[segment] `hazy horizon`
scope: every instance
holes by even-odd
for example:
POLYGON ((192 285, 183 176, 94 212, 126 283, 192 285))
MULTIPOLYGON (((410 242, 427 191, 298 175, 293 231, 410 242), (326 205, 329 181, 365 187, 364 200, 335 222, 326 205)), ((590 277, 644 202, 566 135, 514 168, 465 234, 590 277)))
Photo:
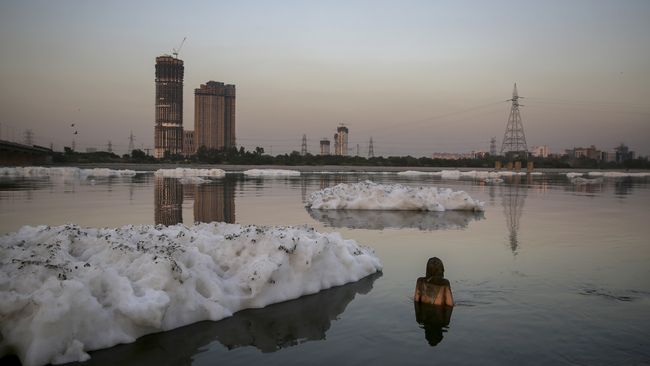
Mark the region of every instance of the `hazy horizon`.
POLYGON ((154 57, 171 52, 184 37, 188 37, 179 57, 185 62, 184 129, 194 127, 194 89, 209 79, 237 85, 237 143, 250 149, 258 145, 275 154, 299 150, 303 133, 308 136, 310 153, 318 153, 318 139, 334 135, 337 124, 346 123, 350 130, 350 149, 360 143, 361 155, 366 155, 368 139, 373 136, 375 155, 400 155, 429 156, 434 152, 466 152, 489 149, 489 139, 496 136, 499 149, 509 111, 508 99, 516 81, 524 106, 521 110, 528 146, 548 145, 555 154, 567 148, 593 145, 606 151, 623 142, 640 155, 650 155, 650 25, 650 1, 445 2, 413 1, 402 3, 376 1, 334 2, 139 2, 28 1, 0 3, 0 78, 1 139, 21 140, 24 129, 33 129, 37 145, 53 144, 58 151, 72 143, 71 123, 76 123, 78 151, 90 147, 105 148, 109 139, 118 153, 126 152, 130 131, 136 136, 136 147, 152 148, 154 127, 154 57))

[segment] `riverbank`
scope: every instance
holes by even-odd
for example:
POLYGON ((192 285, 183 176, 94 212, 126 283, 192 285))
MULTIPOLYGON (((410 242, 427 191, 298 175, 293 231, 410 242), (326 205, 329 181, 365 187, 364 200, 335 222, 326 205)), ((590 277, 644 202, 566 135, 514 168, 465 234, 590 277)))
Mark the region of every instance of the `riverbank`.
MULTIPOLYGON (((279 169, 296 170, 305 173, 334 172, 399 172, 411 170, 412 171, 433 172, 445 170, 476 171, 493 171, 493 168, 449 167, 424 167, 402 166, 364 166, 342 165, 248 165, 214 164, 179 164, 163 163, 159 164, 143 163, 82 163, 78 164, 63 164, 45 165, 49 167, 75 167, 87 169, 98 168, 104 168, 120 170, 127 169, 138 171, 138 172, 149 171, 153 172, 159 169, 172 169, 180 167, 184 168, 203 169, 222 169, 227 172, 241 172, 251 169, 279 169)), ((648 170, 636 169, 608 169, 600 170, 591 168, 587 169, 553 168, 542 168, 533 170, 537 172, 550 173, 572 172, 585 173, 592 171, 616 171, 645 172, 648 170)))

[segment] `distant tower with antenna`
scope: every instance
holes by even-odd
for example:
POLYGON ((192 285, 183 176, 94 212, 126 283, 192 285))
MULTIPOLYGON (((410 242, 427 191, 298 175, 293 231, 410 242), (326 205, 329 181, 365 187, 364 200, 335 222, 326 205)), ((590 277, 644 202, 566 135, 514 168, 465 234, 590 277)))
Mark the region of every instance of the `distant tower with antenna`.
POLYGON ((490 140, 490 148, 489 153, 490 151, 490 156, 496 156, 497 154, 496 141, 496 137, 492 137, 490 140))
POLYGON ((508 100, 512 102, 511 108, 506 129, 505 131, 501 149, 501 154, 510 158, 527 158, 527 146, 522 121, 519 110, 520 105, 519 102, 520 97, 518 95, 516 83, 515 82, 513 92, 512 99, 508 100))
POLYGON ((134 137, 132 130, 129 137, 128 152, 129 156, 135 148, 134 149, 134 145, 135 135, 134 137))
POLYGON ((369 142, 368 154, 368 158, 373 158, 374 156, 374 148, 373 139, 371 136, 369 142))
POLYGON ((107 152, 112 153, 113 151, 112 142, 109 140, 107 144, 107 152))
POLYGON ((307 139, 306 134, 303 134, 302 139, 301 150, 300 154, 303 156, 307 155, 307 139))

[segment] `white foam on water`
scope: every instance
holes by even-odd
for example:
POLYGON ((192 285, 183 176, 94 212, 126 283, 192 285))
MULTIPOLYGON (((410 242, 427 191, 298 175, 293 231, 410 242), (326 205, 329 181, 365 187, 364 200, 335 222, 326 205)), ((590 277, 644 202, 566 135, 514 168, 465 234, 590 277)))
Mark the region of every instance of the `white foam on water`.
POLYGON ((566 172, 566 177, 570 179, 572 178, 581 177, 585 174, 584 173, 574 172, 568 172, 567 174, 566 172))
POLYGON ((404 176, 430 176, 439 175, 438 172, 428 172, 420 171, 409 170, 405 171, 402 171, 397 173, 397 175, 404 176))
POLYGON ((0 343, 0 353, 15 352, 23 364, 28 366, 88 360, 88 351, 131 342, 142 335, 171 329, 203 320, 219 320, 243 309, 262 307, 361 279, 382 269, 381 263, 372 250, 353 241, 344 239, 337 233, 321 233, 305 227, 273 227, 245 226, 221 223, 205 223, 194 226, 126 226, 119 228, 82 228, 77 225, 24 227, 17 232, 0 236, 0 328, 3 337, 0 343))
POLYGON ((26 167, 0 167, 0 176, 15 177, 43 177, 48 176, 85 178, 90 177, 108 177, 133 176, 137 173, 135 171, 126 169, 122 170, 118 170, 103 168, 84 169, 75 167, 47 167, 30 166, 26 167))
POLYGON ((603 172, 597 171, 594 171, 587 173, 589 176, 598 177, 612 178, 627 177, 650 177, 650 172, 625 172, 607 171, 603 172))
MULTIPOLYGON (((471 178, 476 179, 497 178, 505 176, 526 175, 526 172, 500 171, 475 171, 445 170, 434 172, 428 172, 408 170, 397 173, 398 175, 415 177, 420 176, 438 176, 444 179, 452 179, 471 178)), ((531 175, 542 175, 542 172, 532 172, 531 175)))
POLYGON ((209 181, 211 180, 200 177, 191 176, 189 177, 184 177, 179 179, 180 184, 201 184, 211 182, 209 181))
POLYGON ((174 169, 159 169, 153 174, 160 177, 178 178, 199 177, 212 177, 217 178, 224 177, 226 173, 223 169, 205 169, 183 168, 176 168, 174 169))
POLYGON ((246 176, 261 177, 279 177, 296 176, 300 176, 300 172, 296 170, 276 169, 251 169, 243 172, 246 176))
POLYGON ((570 179, 573 184, 579 185, 590 184, 598 184, 603 182, 603 178, 601 177, 591 179, 587 178, 579 177, 575 177, 570 179))
POLYGON ((404 210, 427 211, 463 210, 474 211, 483 211, 484 203, 473 198, 463 191, 454 191, 448 188, 424 187, 411 187, 398 184, 384 185, 368 181, 350 184, 343 183, 312 193, 307 200, 307 207, 314 209, 334 210, 339 209, 364 210, 404 210))

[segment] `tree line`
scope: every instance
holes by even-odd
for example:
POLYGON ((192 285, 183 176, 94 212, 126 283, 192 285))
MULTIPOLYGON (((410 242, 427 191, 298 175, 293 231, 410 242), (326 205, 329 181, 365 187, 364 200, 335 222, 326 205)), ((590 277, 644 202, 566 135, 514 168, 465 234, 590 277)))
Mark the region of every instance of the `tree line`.
MULTIPOLYGON (((467 158, 455 160, 407 156, 372 157, 368 158, 359 156, 314 155, 309 153, 302 155, 297 151, 273 156, 265 153, 263 147, 257 147, 252 150, 247 150, 243 147, 217 150, 202 146, 190 157, 168 154, 159 160, 139 149, 132 150, 131 154, 120 155, 103 151, 87 153, 76 152, 66 147, 64 153, 55 153, 53 160, 56 163, 184 163, 252 165, 285 165, 289 166, 308 165, 388 166, 421 167, 456 167, 479 168, 493 168, 496 161, 505 161, 503 157, 486 155, 480 158, 467 158)), ((524 168, 529 160, 534 163, 535 168, 626 169, 650 169, 650 163, 646 157, 627 160, 622 163, 608 162, 585 158, 573 159, 566 156, 545 158, 529 157, 521 162, 524 168)))

